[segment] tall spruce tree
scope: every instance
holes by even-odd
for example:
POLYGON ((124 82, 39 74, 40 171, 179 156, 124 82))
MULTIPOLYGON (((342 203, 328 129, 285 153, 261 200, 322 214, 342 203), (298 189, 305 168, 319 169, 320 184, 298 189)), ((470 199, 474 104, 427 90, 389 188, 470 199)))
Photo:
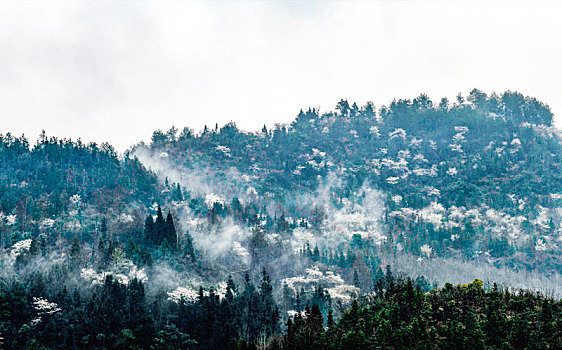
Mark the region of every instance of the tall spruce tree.
POLYGON ((148 214, 145 220, 144 227, 144 232, 145 240, 150 243, 155 243, 155 238, 154 240, 155 232, 155 224, 153 219, 151 215, 149 214, 148 214))
POLYGON ((163 243, 162 242, 166 237, 166 223, 163 217, 162 211, 160 207, 158 207, 156 221, 155 219, 154 239, 154 243, 159 244, 163 243))
POLYGON ((168 242, 171 248, 174 249, 177 247, 177 235, 174 223, 173 218, 170 212, 168 212, 165 224, 164 237, 168 242))

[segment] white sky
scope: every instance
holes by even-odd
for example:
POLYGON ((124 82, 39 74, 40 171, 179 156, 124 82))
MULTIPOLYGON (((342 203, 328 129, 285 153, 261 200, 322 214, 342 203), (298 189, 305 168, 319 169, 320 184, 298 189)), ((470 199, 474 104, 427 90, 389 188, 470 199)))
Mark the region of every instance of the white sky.
POLYGON ((443 95, 453 99, 459 91, 466 95, 474 86, 488 93, 512 89, 535 97, 552 107, 558 128, 562 125, 562 2, 360 2, 110 2, 0 2, 0 133, 25 134, 33 143, 43 128, 50 135, 97 142, 108 141, 120 151, 141 140, 149 140, 153 130, 189 126, 199 131, 204 125, 223 124, 232 120, 242 129, 251 130, 293 120, 300 108, 320 107, 322 111, 331 110, 342 97, 361 105, 371 100, 379 107, 395 98, 413 98, 425 91, 436 103, 443 95))

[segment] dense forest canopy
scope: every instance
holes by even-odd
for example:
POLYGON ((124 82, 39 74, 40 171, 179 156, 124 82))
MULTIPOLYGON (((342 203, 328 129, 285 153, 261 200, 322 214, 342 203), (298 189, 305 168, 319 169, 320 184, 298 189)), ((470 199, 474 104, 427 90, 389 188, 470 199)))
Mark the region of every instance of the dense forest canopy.
MULTIPOLYGON (((206 128, 198 135, 187 127, 178 136, 175 127, 166 132, 155 131, 150 145, 139 144, 132 150, 145 164, 168 173, 199 197, 211 192, 227 202, 236 197, 250 201, 263 197, 268 216, 283 216, 295 222, 305 220, 314 227, 322 224, 316 214, 345 209, 347 203, 361 205, 366 189, 377 189, 384 202, 384 223, 388 228, 380 238, 408 252, 420 254, 420 247, 427 243, 434 253, 443 256, 459 254, 472 258, 488 251, 492 259, 511 257, 517 252, 526 255, 517 261, 501 261, 515 267, 534 268, 536 252, 557 252, 549 257, 554 265, 547 267, 560 271, 558 242, 562 185, 560 131, 552 126, 552 114, 547 106, 533 98, 512 92, 488 95, 475 89, 466 97, 459 95, 455 104, 443 99, 437 106, 424 94, 412 100, 396 100, 376 111, 371 102, 361 107, 341 100, 334 111, 322 114, 314 109, 301 111, 293 123, 254 133, 241 132, 233 123, 212 129, 206 128), (318 204, 319 191, 325 196, 318 204)), ((362 230, 362 239, 370 235, 362 230)))
POLYGON ((423 94, 413 99, 396 100, 377 109, 371 102, 361 106, 341 99, 334 111, 301 110, 294 121, 253 132, 239 131, 234 122, 197 131, 188 128, 154 132, 150 143, 138 143, 120 157, 109 144, 89 144, 41 135, 33 146, 24 136, 0 135, 0 340, 5 348, 144 348, 259 349, 446 348, 545 348, 559 344, 562 211, 561 132, 553 126, 553 115, 546 104, 516 92, 489 95, 474 88, 469 95, 435 103, 423 94))

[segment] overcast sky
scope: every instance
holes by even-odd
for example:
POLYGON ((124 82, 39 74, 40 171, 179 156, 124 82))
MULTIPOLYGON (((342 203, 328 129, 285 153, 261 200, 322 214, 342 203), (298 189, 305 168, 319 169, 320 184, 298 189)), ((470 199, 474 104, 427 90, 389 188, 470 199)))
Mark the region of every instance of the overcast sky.
POLYGON ((301 108, 320 107, 322 111, 331 110, 342 97, 361 104, 372 100, 378 108, 396 98, 413 98, 425 91, 435 102, 445 95, 452 99, 459 92, 466 95, 474 86, 488 93, 512 89, 535 97, 552 107, 558 128, 562 123, 562 2, 556 2, 381 2, 131 2, 19 2, 0 2, 0 133, 24 134, 34 143, 43 128, 50 135, 97 142, 108 141, 120 151, 141 140, 149 140, 153 130, 188 126, 198 130, 205 125, 223 124, 232 120, 242 129, 251 131, 280 122, 290 122, 301 108))

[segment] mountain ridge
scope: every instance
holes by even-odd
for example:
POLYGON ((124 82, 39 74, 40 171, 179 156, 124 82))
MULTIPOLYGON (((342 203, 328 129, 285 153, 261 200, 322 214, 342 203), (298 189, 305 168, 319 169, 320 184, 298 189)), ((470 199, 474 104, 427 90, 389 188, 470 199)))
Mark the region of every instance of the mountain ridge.
MULTIPOLYGON (((160 340, 188 347, 215 348, 252 346, 265 336, 271 344, 296 341, 314 326, 303 321, 314 313, 321 326, 342 327, 325 332, 315 328, 314 338, 360 331, 350 312, 369 314, 373 308, 396 308, 394 301, 407 295, 439 305, 452 294, 455 302, 468 298, 489 308, 490 297, 511 300, 509 288, 525 288, 559 295, 562 266, 562 133, 552 125, 553 115, 544 103, 515 92, 488 95, 475 89, 467 96, 435 104, 425 95, 396 101, 377 110, 370 102, 361 107, 341 99, 333 112, 301 111, 292 123, 254 132, 241 132, 233 122, 197 133, 190 129, 155 131, 150 143, 138 143, 119 157, 110 145, 87 144, 42 135, 33 147, 25 138, 0 134, 0 306, 0 332, 8 339, 9 349, 32 345, 32 340, 50 347, 113 347, 116 343, 142 347, 155 346, 160 340), (205 329, 227 329, 216 345, 205 329), (85 316, 96 327, 86 329, 70 319, 85 316), (477 278, 485 281, 476 288, 462 287, 477 278), (71 326, 80 328, 78 340, 70 336, 71 326), (52 330, 59 327, 67 334, 54 336, 52 330), (431 297, 419 295, 419 290, 433 293, 431 297), (501 292, 493 289, 494 282, 500 282, 501 292), (461 283, 455 290, 445 282, 461 283)), ((551 304, 559 315, 559 300, 540 296, 528 304, 548 311, 551 304)), ((481 333, 483 313, 478 312, 464 326, 481 333)), ((497 312, 516 317, 540 317, 536 312, 501 309, 497 312)), ((383 328, 381 316, 368 321, 383 328)), ((535 324, 552 325, 545 318, 535 324)))

